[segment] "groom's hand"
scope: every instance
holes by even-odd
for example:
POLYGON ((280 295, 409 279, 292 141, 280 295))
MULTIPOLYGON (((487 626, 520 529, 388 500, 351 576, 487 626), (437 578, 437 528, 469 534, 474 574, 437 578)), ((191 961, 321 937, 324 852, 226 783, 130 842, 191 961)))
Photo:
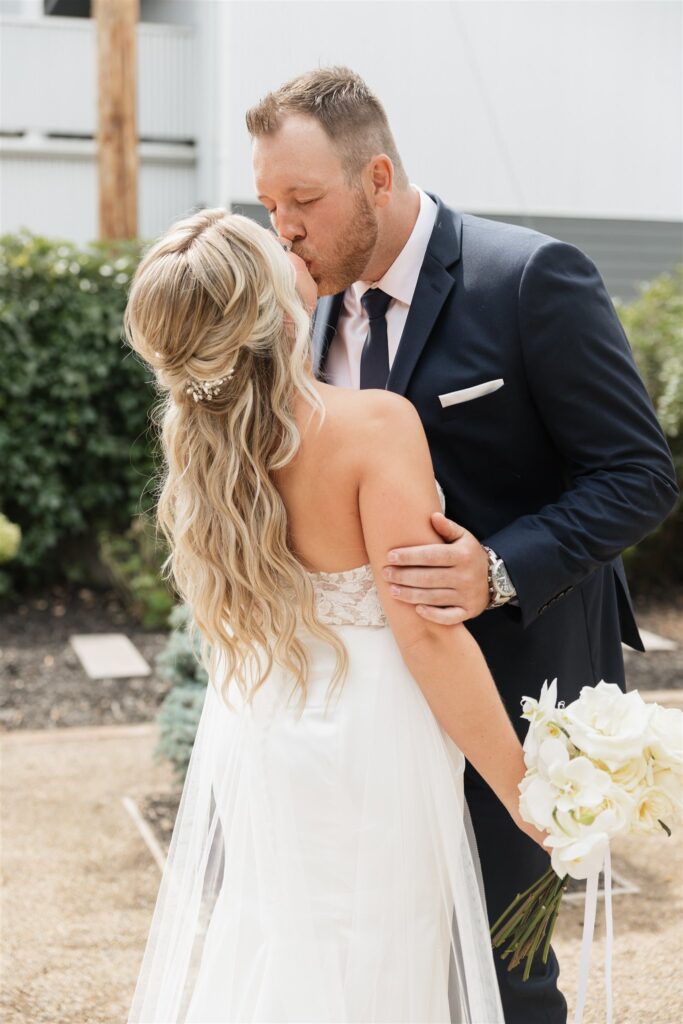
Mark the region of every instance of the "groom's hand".
POLYGON ((397 599, 417 605, 416 610, 423 618, 445 625, 452 625, 475 617, 485 610, 489 602, 488 579, 488 560, 485 551, 475 536, 440 513, 433 513, 431 519, 432 526, 449 543, 397 548, 389 552, 387 565, 383 569, 384 578, 392 582, 392 593, 397 599))

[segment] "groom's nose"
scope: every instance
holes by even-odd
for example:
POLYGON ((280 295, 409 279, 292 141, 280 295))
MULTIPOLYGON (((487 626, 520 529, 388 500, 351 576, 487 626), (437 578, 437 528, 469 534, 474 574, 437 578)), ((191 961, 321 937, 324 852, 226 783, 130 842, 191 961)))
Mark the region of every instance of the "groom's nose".
POLYGON ((278 211, 274 218, 275 222, 274 225, 280 236, 287 238, 293 243, 305 237, 306 233, 300 219, 294 211, 278 211))

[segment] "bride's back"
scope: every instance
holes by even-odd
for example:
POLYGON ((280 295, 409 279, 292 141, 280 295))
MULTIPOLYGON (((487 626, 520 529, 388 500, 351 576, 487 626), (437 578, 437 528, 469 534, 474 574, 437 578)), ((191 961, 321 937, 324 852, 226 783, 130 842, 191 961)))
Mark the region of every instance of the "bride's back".
POLYGON ((321 428, 319 415, 301 399, 295 407, 295 414, 302 436, 301 447, 294 460, 286 467, 273 473, 272 478, 285 504, 289 525, 289 543, 302 564, 310 571, 335 572, 368 563, 368 554, 364 539, 358 504, 358 486, 362 464, 362 442, 370 442, 363 429, 369 404, 369 395, 363 392, 338 388, 318 382, 316 386, 325 406, 326 416, 321 428))

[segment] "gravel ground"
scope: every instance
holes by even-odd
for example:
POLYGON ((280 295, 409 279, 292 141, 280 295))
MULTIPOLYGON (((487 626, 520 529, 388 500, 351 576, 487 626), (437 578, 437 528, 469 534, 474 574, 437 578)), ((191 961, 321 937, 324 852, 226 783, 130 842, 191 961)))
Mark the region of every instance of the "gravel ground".
MULTIPOLYGON (((85 729, 17 730, 2 737, 2 807, 8 828, 0 851, 3 889, 2 978, 0 1012, 6 1024, 115 1024, 126 1019, 159 886, 160 872, 120 799, 127 795, 141 807, 148 790, 168 794, 173 783, 168 767, 152 761, 157 732, 153 724, 85 729)), ((615 870, 640 887, 639 893, 614 896, 614 1024, 674 1024, 683 1018, 680 972, 683 950, 680 920, 683 907, 683 832, 671 837, 620 840, 613 849, 615 870)), ((582 904, 565 902, 553 941, 561 966, 561 985, 573 1016, 581 938, 582 904)), ((604 925, 599 915, 584 1024, 604 1023, 603 947, 604 925)))
POLYGON ((158 791, 171 781, 168 766, 154 763, 155 726, 145 725, 31 731, 20 729, 1 737, 3 771, 1 776, 3 817, 6 827, 0 854, 2 877, 2 904, 0 1017, 5 1024, 118 1024, 126 1020, 159 883, 159 870, 121 801, 125 795, 140 803, 141 791, 150 786, 158 791))

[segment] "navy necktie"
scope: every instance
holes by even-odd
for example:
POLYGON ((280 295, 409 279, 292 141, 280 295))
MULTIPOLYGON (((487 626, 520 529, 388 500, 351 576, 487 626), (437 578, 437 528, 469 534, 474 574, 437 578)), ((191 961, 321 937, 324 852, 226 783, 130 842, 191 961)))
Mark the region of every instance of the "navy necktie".
POLYGON ((360 373, 360 389, 371 388, 385 389, 389 373, 389 361, 386 313, 391 297, 378 288, 369 288, 360 299, 368 315, 369 321, 369 331, 361 354, 360 373))

